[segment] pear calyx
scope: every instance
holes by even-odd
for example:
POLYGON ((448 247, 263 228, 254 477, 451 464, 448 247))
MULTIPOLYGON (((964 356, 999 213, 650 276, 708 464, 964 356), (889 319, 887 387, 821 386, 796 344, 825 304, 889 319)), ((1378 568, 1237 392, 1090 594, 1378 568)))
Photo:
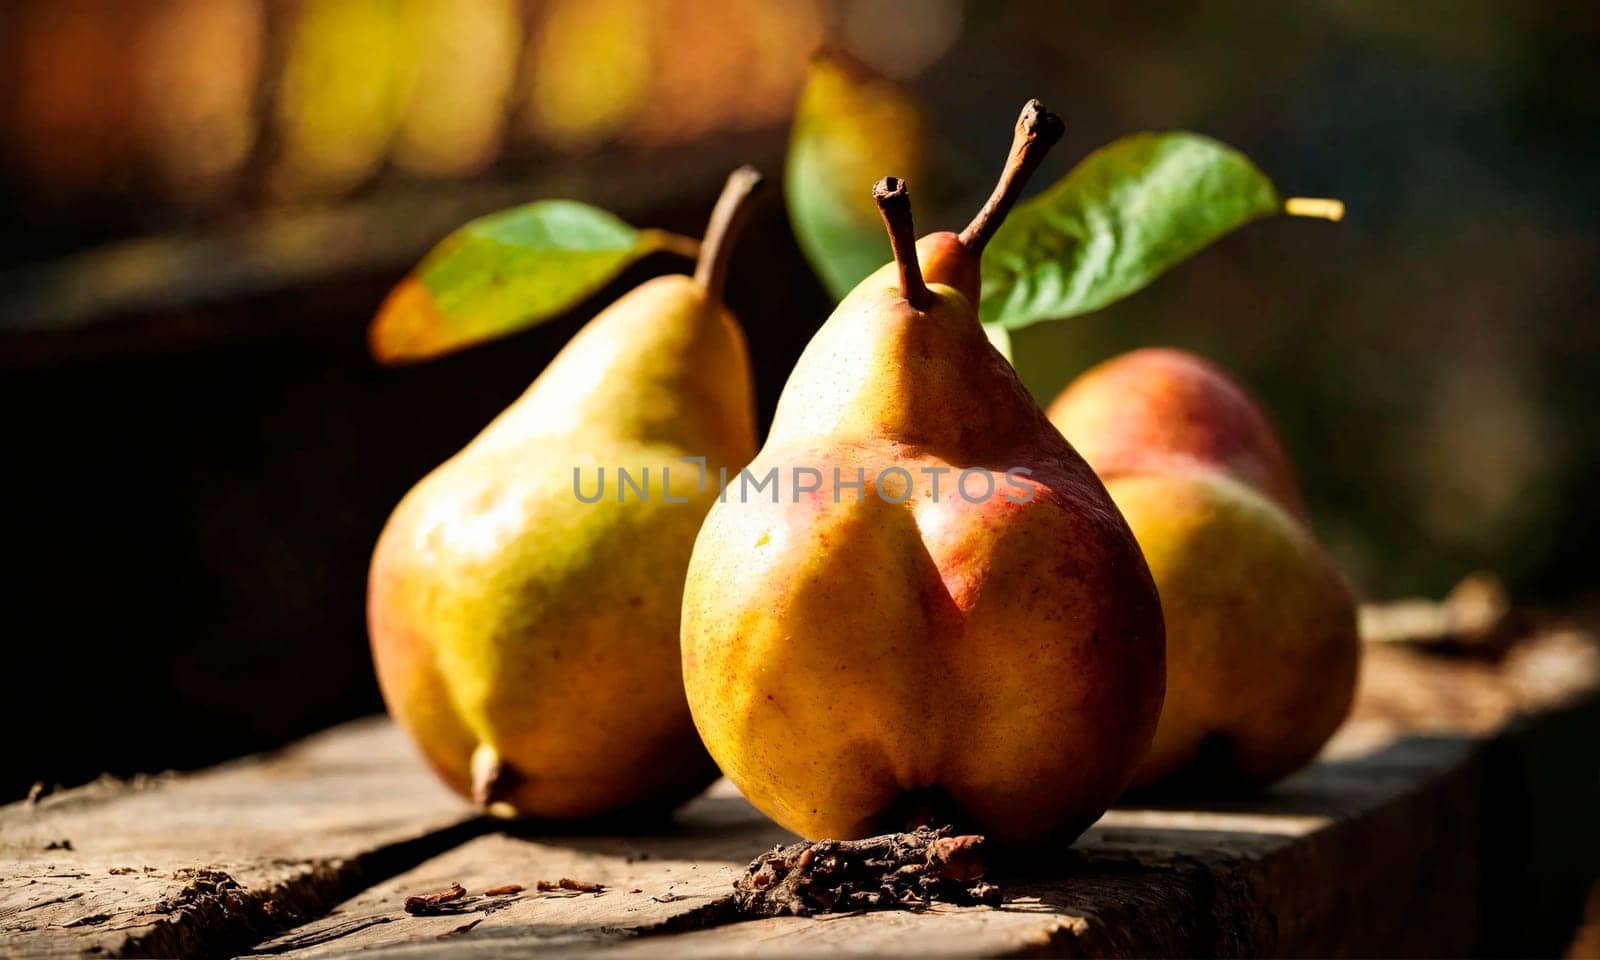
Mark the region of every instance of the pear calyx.
POLYGON ((917 255, 915 233, 908 188, 904 180, 892 176, 884 178, 873 185, 872 192, 887 230, 899 274, 901 292, 908 303, 917 310, 923 310, 932 304, 932 297, 923 277, 917 255))
POLYGON ((503 759, 497 750, 488 744, 480 744, 474 751, 470 759, 471 786, 472 800, 482 810, 496 816, 509 816, 515 813, 506 802, 517 775, 503 759))
POLYGON ((1031 99, 1023 107, 1016 125, 1013 139, 1005 167, 991 195, 970 223, 959 235, 960 242, 974 258, 979 256, 1020 195, 1028 180, 1051 148, 1064 134, 1064 125, 1060 117, 1045 108, 1039 100, 1031 99))
POLYGON ((749 218, 753 200, 765 183, 764 176, 753 167, 746 165, 735 170, 729 176, 711 214, 699 252, 694 277, 713 301, 721 301, 735 239, 749 218))

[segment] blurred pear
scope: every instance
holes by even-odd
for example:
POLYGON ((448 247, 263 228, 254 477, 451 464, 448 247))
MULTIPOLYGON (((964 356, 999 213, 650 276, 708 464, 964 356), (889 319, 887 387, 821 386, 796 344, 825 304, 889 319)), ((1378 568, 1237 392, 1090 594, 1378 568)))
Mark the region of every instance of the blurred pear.
POLYGON ((417 48, 417 78, 395 142, 393 158, 400 167, 427 175, 458 175, 474 172, 492 161, 498 149, 515 77, 521 42, 521 18, 514 0, 408 0, 408 25, 417 48))
POLYGON ((405 113, 416 71, 416 53, 406 24, 404 0, 303 0, 289 29, 287 57, 275 106, 274 126, 281 150, 271 180, 276 191, 290 196, 335 194, 357 185, 378 169, 405 113))
POLYGON ((528 57, 528 90, 523 119, 531 131, 541 139, 560 146, 578 147, 603 141, 619 133, 642 107, 651 91, 650 33, 652 24, 649 5, 642 0, 553 0, 543 8, 543 17, 528 57))
POLYGON ((857 185, 871 182, 880 170, 897 170, 906 179, 921 179, 925 171, 926 123, 920 106, 905 90, 838 51, 823 51, 811 58, 806 85, 796 109, 786 163, 785 196, 796 237, 809 263, 836 297, 843 297, 882 263, 888 251, 876 207, 857 185))
POLYGON ((652 111, 639 117, 628 138, 644 144, 684 143, 716 132, 780 122, 787 117, 802 80, 806 61, 822 38, 821 21, 813 2, 798 0, 775 4, 757 0, 726 0, 712 5, 699 0, 662 0, 651 6, 655 20, 652 83, 652 111))
POLYGON ((150 16, 138 39, 138 112, 143 150, 170 192, 181 200, 205 199, 226 188, 239 174, 257 140, 254 106, 261 71, 265 18, 260 0, 155 0, 144 5, 150 16))

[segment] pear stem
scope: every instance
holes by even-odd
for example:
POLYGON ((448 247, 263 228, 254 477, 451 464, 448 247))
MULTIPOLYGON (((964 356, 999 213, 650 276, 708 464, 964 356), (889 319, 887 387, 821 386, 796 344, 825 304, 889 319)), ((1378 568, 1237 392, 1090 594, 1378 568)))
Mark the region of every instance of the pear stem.
POLYGON ((737 169, 730 174, 711 214, 699 252, 694 277, 714 301, 721 301, 735 240, 752 211, 752 199, 764 183, 764 177, 754 168, 747 165, 737 169))
POLYGON ((925 310, 932 302, 931 294, 924 280, 917 255, 915 233, 909 194, 905 181, 892 175, 873 184, 872 193, 888 232, 893 253, 898 269, 902 295, 914 309, 925 310))
POLYGON ((656 246, 661 250, 671 254, 697 261, 702 248, 701 241, 696 238, 661 230, 643 231, 650 234, 656 246))
POLYGON ((1038 99, 1032 99, 1025 104, 1018 119, 1006 164, 990 197, 959 237, 960 242, 974 257, 979 256, 1021 194, 1027 182, 1050 149, 1063 135, 1064 125, 1061 119, 1042 105, 1038 99))

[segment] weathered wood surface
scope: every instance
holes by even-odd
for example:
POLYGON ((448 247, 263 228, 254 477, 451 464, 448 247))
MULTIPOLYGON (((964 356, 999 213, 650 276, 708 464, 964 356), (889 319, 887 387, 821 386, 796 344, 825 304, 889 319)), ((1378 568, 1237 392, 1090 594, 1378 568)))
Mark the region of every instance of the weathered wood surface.
POLYGON ((225 953, 247 947, 266 932, 320 913, 373 878, 453 844, 475 829, 475 817, 420 764, 410 746, 384 721, 369 719, 319 735, 278 754, 229 764, 194 776, 161 776, 132 782, 108 781, 0 808, 0 954, 86 953, 176 956, 225 953))
POLYGON ((1364 760, 1318 765, 1262 800, 1212 810, 1120 809, 1107 814, 1070 852, 1043 861, 1051 875, 1008 883, 1004 909, 939 907, 925 913, 893 912, 824 918, 759 920, 682 933, 654 932, 670 918, 692 915, 729 889, 741 867, 764 848, 793 839, 769 825, 724 784, 684 812, 677 832, 629 838, 484 836, 361 894, 327 917, 262 945, 258 950, 295 957, 334 956, 369 949, 372 957, 423 956, 447 942, 463 956, 511 957, 539 947, 629 955, 807 955, 837 951, 975 956, 1032 950, 1110 955, 1320 952, 1331 942, 1350 941, 1345 924, 1365 929, 1355 949, 1411 945, 1424 952, 1442 947, 1464 953, 1472 939, 1451 910, 1470 895, 1472 850, 1456 842, 1467 831, 1458 794, 1471 790, 1467 743, 1443 738, 1399 746, 1364 760), (474 894, 450 917, 408 917, 401 908, 406 895, 447 888, 457 881, 474 894), (564 877, 606 884, 605 893, 557 899, 532 893, 537 880, 564 877), (513 897, 481 897, 481 891, 511 882, 529 889, 513 897), (1347 884, 1383 886, 1381 897, 1353 896, 1347 884), (1429 898, 1439 901, 1435 925, 1428 923, 1429 898))
POLYGON ((393 729, 373 721, 338 729, 279 756, 140 787, 94 788, 0 811, 0 952, 81 951, 150 955, 401 956, 513 956, 545 948, 567 953, 671 955, 811 955, 828 952, 937 955, 1459 954, 1533 946, 1532 952, 1560 951, 1593 871, 1600 806, 1600 654, 1590 637, 1548 630, 1495 663, 1430 656, 1402 646, 1368 645, 1357 708, 1319 763, 1258 798, 1234 803, 1114 809, 1068 851, 1038 853, 1031 875, 1007 878, 1005 906, 733 922, 708 908, 751 856, 791 838, 757 814, 723 782, 668 821, 621 836, 596 830, 549 833, 478 822, 431 780, 393 729), (406 897, 445 889, 458 881, 468 892, 438 916, 411 916, 402 909, 406 897), (195 891, 205 878, 173 874, 187 867, 221 870, 242 886, 239 891, 195 891), (535 885, 565 877, 605 885, 600 893, 540 893, 535 885), (72 852, 41 849, 58 839, 73 839, 72 852), (524 890, 490 897, 485 891, 514 883, 524 890))

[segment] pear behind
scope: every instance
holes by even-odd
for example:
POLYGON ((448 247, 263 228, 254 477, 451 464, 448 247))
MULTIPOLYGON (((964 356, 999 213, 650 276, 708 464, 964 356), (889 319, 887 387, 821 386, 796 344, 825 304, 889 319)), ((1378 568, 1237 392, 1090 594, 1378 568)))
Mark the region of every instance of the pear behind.
POLYGON ((1160 591, 1167 630, 1167 698, 1151 750, 1134 779, 1134 788, 1163 788, 1222 796, 1267 785, 1310 762, 1346 716, 1354 693, 1358 652, 1354 603, 1340 575, 1311 535, 1287 511, 1252 488, 1219 471, 1184 469, 1119 476, 1108 481, 1108 489, 1138 539, 1160 591))
POLYGON ((1050 417, 1100 474, 1139 542, 1159 589, 1167 633, 1167 696, 1152 749, 1133 781, 1137 790, 1223 795, 1244 792, 1275 781, 1309 762, 1342 721, 1353 698, 1359 652, 1354 599, 1305 522, 1300 494, 1287 457, 1265 415, 1243 387, 1214 365, 1193 354, 1171 349, 1140 349, 1104 362, 1072 382, 1050 407, 1050 417))

